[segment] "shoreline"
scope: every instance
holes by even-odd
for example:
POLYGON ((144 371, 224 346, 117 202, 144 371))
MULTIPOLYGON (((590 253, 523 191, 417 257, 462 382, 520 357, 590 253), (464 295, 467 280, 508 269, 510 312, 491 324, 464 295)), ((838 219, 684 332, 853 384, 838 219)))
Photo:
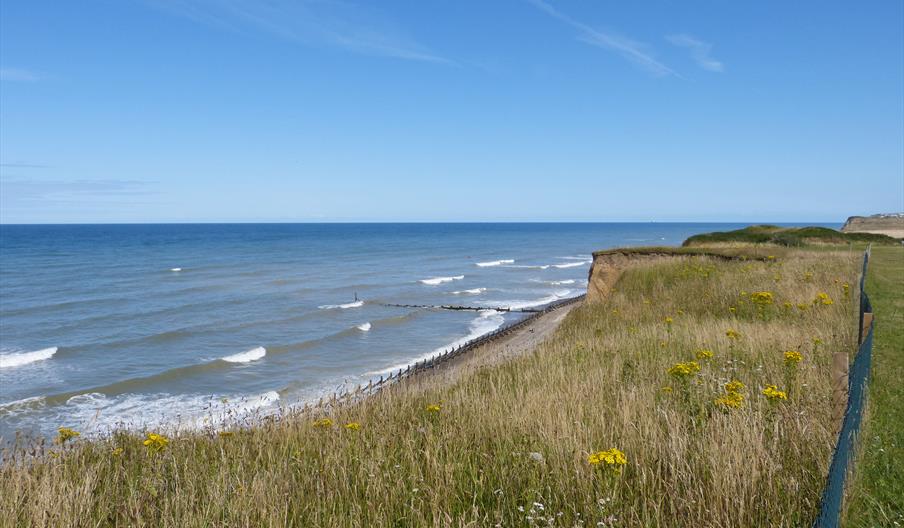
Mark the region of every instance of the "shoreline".
POLYGON ((584 302, 586 294, 551 302, 520 320, 483 335, 462 345, 424 360, 414 362, 387 376, 381 376, 375 383, 372 379, 366 386, 360 385, 353 389, 340 394, 335 393, 327 399, 321 397, 315 404, 307 403, 297 411, 302 414, 330 411, 335 408, 356 404, 389 389, 393 389, 412 382, 422 383, 427 380, 442 375, 442 383, 452 383, 465 373, 480 368, 499 364, 530 352, 545 339, 551 336, 570 311, 584 302))

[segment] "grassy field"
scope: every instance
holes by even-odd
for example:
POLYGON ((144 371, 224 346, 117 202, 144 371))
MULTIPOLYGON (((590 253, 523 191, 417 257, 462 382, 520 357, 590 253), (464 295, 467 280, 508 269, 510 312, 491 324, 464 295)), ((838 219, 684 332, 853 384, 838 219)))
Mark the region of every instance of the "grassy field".
POLYGON ((428 376, 327 415, 289 415, 249 428, 176 435, 160 440, 126 432, 96 442, 77 437, 39 451, 36 459, 21 451, 7 452, 0 473, 0 524, 7 526, 521 526, 805 526, 814 518, 835 438, 829 381, 832 350, 855 350, 858 253, 784 250, 772 261, 746 261, 684 256, 639 263, 624 273, 605 302, 575 307, 553 337, 528 356, 477 371, 448 386, 428 376))
POLYGON ((904 420, 904 388, 901 381, 904 377, 904 248, 874 247, 866 288, 878 318, 875 329, 872 374, 865 426, 861 438, 861 456, 857 461, 854 483, 849 490, 846 527, 904 526, 904 420))

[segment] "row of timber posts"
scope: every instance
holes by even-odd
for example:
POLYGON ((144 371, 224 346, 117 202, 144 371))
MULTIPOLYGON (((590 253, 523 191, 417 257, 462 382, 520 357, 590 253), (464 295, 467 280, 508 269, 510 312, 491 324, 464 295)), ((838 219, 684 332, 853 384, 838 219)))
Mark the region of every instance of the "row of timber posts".
POLYGON ((549 304, 544 308, 528 312, 530 315, 514 323, 500 328, 456 347, 454 346, 432 357, 418 361, 385 376, 381 375, 377 380, 371 380, 365 385, 358 385, 355 389, 334 392, 330 397, 320 399, 315 406, 305 405, 304 411, 339 405, 345 403, 357 401, 363 397, 377 393, 390 385, 398 383, 423 371, 435 368, 445 362, 468 352, 495 339, 509 335, 513 332, 527 325, 535 319, 545 314, 567 305, 583 300, 585 295, 560 300, 549 304))

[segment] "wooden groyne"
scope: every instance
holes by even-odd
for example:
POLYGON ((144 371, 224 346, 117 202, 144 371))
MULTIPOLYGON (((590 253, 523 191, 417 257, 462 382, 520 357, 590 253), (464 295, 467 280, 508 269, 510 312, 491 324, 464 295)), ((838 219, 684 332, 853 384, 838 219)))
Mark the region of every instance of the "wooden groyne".
POLYGON ((479 311, 492 310, 500 312, 515 313, 542 313, 544 309, 534 308, 520 308, 494 307, 465 306, 455 305, 427 305, 405 304, 383 303, 382 306, 390 307, 409 308, 432 309, 452 310, 463 311, 479 311))
MULTIPOLYGON (((389 386, 399 383, 416 375, 436 368, 446 362, 450 361, 492 341, 505 337, 526 326, 543 315, 568 305, 583 301, 587 295, 564 299, 550 303, 544 307, 530 311, 528 316, 518 321, 500 328, 456 347, 450 348, 429 358, 416 362, 387 375, 369 381, 367 385, 359 385, 354 389, 334 393, 331 397, 321 398, 319 402, 313 405, 305 405, 304 412, 316 411, 321 412, 330 410, 329 408, 359 401, 364 398, 378 393, 389 386)), ((520 310, 504 310, 496 308, 474 308, 462 307, 463 310, 470 309, 480 310, 487 309, 502 311, 518 312, 520 310)), ((404 307, 416 307, 408 305, 404 307)))

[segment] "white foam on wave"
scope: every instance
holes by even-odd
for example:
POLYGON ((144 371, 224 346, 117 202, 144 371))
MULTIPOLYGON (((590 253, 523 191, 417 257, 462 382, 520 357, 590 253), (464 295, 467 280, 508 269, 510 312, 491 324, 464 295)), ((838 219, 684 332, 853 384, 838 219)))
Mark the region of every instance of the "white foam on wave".
POLYGON ((558 258, 568 260, 587 260, 593 258, 589 255, 584 255, 580 256, 568 256, 556 257, 558 258))
POLYGON ((266 354, 266 349, 263 347, 257 347, 255 348, 244 352, 231 355, 220 358, 221 360, 232 363, 246 363, 263 358, 266 354))
POLYGON ((486 288, 475 288, 471 289, 457 291, 453 291, 452 294, 456 295, 460 295, 465 294, 474 295, 482 293, 488 290, 486 288))
POLYGON ((507 265, 506 267, 510 268, 531 269, 539 269, 543 270, 547 269, 551 266, 549 265, 507 265))
POLYGON ((559 280, 555 280, 545 281, 537 279, 532 279, 531 282, 535 282, 554 286, 563 285, 569 285, 577 283, 575 279, 559 280))
POLYGON ((58 350, 58 347, 52 347, 30 352, 20 352, 0 354, 0 368, 7 368, 18 367, 39 361, 50 359, 58 350))
POLYGON ((402 363, 380 370, 367 373, 368 376, 385 374, 395 372, 417 362, 428 359, 443 353, 451 349, 456 348, 495 330, 499 328, 504 324, 505 320, 502 313, 495 310, 481 310, 476 318, 472 320, 469 326, 469 334, 443 346, 435 349, 428 353, 412 359, 406 363, 402 363))
POLYGON ((464 275, 457 275, 459 276, 441 277, 436 277, 428 279, 423 279, 418 282, 427 285, 436 285, 457 280, 462 280, 464 277, 464 275))
POLYGON ((476 266, 481 267, 492 267, 499 266, 505 264, 511 264, 515 262, 513 259, 503 259, 501 260, 492 261, 484 262, 480 262, 476 263, 476 266))
POLYGON ((583 266, 592 263, 592 260, 586 260, 584 261, 576 262, 561 264, 557 264, 553 265, 553 267, 561 269, 576 267, 583 266))
POLYGON ((363 306, 364 302, 363 300, 359 300, 353 302, 342 304, 336 304, 322 305, 317 308, 321 309, 344 309, 357 308, 363 306))
POLYGON ((181 272, 182 270, 182 268, 180 267, 175 267, 170 269, 171 272, 181 272))
POLYGON ((531 300, 519 300, 490 302, 489 304, 494 307, 499 308, 506 308, 516 310, 531 308, 544 305, 567 297, 571 294, 571 290, 565 289, 558 290, 542 298, 531 300))
POLYGON ((370 322, 366 322, 362 324, 355 327, 357 328, 357 329, 363 332, 367 332, 371 330, 372 326, 370 322))
POLYGON ((269 391, 261 394, 249 396, 201 395, 139 394, 132 393, 113 396, 96 393, 83 394, 72 397, 65 404, 52 407, 52 416, 42 416, 41 423, 65 423, 77 430, 91 434, 110 433, 114 428, 138 429, 149 428, 166 431, 183 430, 198 430, 203 428, 228 426, 256 413, 264 415, 275 409, 280 397, 276 391, 269 391))

